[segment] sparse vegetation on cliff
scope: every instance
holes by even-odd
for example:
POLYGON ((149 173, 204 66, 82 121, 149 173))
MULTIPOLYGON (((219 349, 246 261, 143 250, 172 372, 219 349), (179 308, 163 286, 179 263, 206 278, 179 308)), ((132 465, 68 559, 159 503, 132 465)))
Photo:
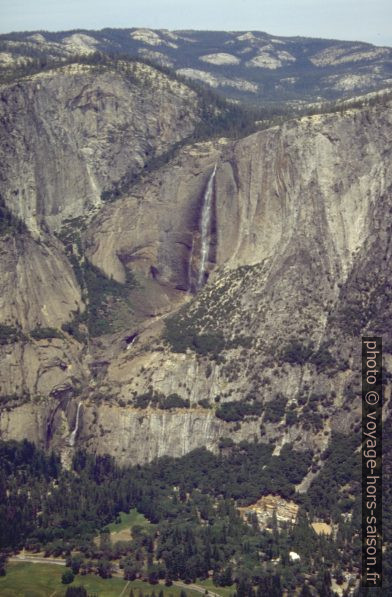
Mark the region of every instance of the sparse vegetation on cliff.
POLYGON ((231 401, 223 403, 217 408, 215 413, 218 418, 228 422, 232 422, 241 421, 250 416, 258 417, 262 414, 263 406, 260 402, 253 401, 255 402, 250 403, 244 400, 240 400, 238 401, 231 401))
POLYGON ((158 392, 152 390, 140 395, 136 395, 133 400, 133 404, 138 408, 144 409, 150 406, 161 409, 166 410, 177 408, 190 408, 190 403, 189 399, 184 399, 175 393, 170 394, 167 396, 158 392))
POLYGON ((298 340, 293 339, 284 347, 282 351, 281 356, 282 361, 287 362, 292 364, 296 364, 303 365, 309 360, 313 353, 314 349, 312 343, 304 343, 298 340))
POLYGON ((76 340, 81 343, 85 343, 87 339, 87 329, 86 325, 87 321, 87 312, 80 313, 80 311, 75 311, 72 319, 62 325, 62 330, 73 337, 76 340))
POLYGON ((8 234, 21 234, 26 232, 27 228, 24 222, 13 214, 7 207, 4 200, 0 194, 0 237, 4 236, 8 234))
POLYGON ((37 340, 46 339, 59 338, 63 338, 63 334, 58 330, 54 328, 37 326, 37 327, 30 332, 30 336, 34 339, 37 340))
POLYGON ((264 422, 277 423, 283 419, 287 402, 287 398, 281 394, 276 394, 265 406, 264 422))
POLYGON ((0 324, 0 345, 12 344, 19 341, 25 337, 19 328, 13 325, 4 324, 0 324))
POLYGON ((171 346, 174 352, 186 352, 187 348, 203 356, 208 355, 213 358, 218 358, 219 353, 225 348, 225 342, 223 334, 220 330, 208 332, 200 333, 199 328, 192 319, 187 321, 177 315, 169 318, 165 322, 165 329, 164 338, 171 346))
POLYGON ((127 269, 127 278, 125 284, 121 284, 113 279, 109 279, 101 270, 86 260, 83 268, 84 272, 84 279, 88 294, 88 311, 87 320, 89 332, 92 336, 98 336, 114 331, 114 322, 113 315, 115 315, 116 303, 120 302, 126 302, 130 308, 129 299, 129 292, 136 287, 136 283, 130 271, 127 269))

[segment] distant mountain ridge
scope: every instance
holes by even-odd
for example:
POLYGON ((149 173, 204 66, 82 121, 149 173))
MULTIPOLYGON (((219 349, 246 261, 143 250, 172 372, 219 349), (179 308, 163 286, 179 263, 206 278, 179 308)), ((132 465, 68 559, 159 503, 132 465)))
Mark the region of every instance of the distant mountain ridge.
POLYGON ((73 55, 85 55, 98 51, 136 56, 173 69, 179 74, 207 84, 231 99, 254 103, 267 102, 289 102, 294 104, 324 100, 333 100, 369 92, 390 86, 392 82, 392 49, 388 47, 378 47, 368 43, 360 42, 329 40, 315 38, 274 36, 263 32, 185 31, 154 30, 146 28, 114 29, 107 28, 100 31, 78 30, 53 33, 44 31, 36 32, 10 33, 0 36, 0 73, 27 64, 34 58, 68 58, 73 55))

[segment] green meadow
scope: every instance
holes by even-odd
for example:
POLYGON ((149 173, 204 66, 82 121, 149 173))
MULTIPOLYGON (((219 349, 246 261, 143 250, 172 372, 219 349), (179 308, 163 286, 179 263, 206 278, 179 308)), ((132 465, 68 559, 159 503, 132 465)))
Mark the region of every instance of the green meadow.
POLYGON ((133 526, 151 527, 153 526, 145 517, 144 515, 139 513, 136 509, 131 509, 129 513, 120 512, 120 516, 121 522, 117 523, 113 523, 109 524, 106 528, 112 533, 116 533, 128 529, 132 529, 133 526))
MULTIPOLYGON (((139 597, 140 590, 146 597, 154 592, 156 596, 162 588, 165 597, 179 597, 182 589, 174 585, 170 587, 162 585, 151 585, 145 582, 136 580, 131 582, 125 581, 120 578, 103 579, 94 575, 76 576, 72 584, 68 585, 62 584, 61 579, 62 575, 66 569, 64 566, 23 562, 12 562, 7 564, 7 573, 5 577, 0 577, 0 597, 64 597, 67 586, 84 586, 90 596, 105 597, 129 597, 129 592, 133 590, 135 597, 139 597)), ((191 590, 185 589, 188 597, 200 597, 201 594, 191 590)))

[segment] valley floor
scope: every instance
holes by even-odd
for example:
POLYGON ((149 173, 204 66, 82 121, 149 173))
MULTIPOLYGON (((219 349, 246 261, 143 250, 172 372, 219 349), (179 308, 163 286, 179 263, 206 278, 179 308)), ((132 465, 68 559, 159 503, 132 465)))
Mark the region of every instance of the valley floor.
MULTIPOLYGON (((74 587, 82 585, 89 593, 98 597, 127 597, 132 589, 135 595, 142 593, 147 597, 154 591, 155 595, 162 590, 165 597, 179 597, 182 590, 186 591, 187 597, 196 597, 207 590, 211 597, 228 597, 231 593, 230 588, 216 588, 211 581, 203 581, 199 584, 188 585, 176 581, 170 588, 161 584, 153 585, 143 581, 127 581, 117 577, 109 579, 103 579, 98 576, 90 574, 86 575, 77 575, 71 585, 62 585, 61 578, 64 571, 65 561, 59 558, 55 559, 46 559, 42 557, 26 556, 19 555, 10 559, 7 568, 7 573, 5 577, 0 578, 0 597, 63 597, 68 586, 74 587), (214 593, 209 589, 214 588, 214 593)), ((122 574, 119 570, 116 574, 122 574)))

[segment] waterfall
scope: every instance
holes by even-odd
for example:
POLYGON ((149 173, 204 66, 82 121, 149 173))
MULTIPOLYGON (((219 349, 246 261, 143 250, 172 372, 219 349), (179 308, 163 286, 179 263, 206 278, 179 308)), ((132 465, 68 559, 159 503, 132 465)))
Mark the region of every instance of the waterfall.
POLYGON ((74 446, 77 433, 78 432, 79 422, 80 408, 82 404, 80 401, 78 404, 76 416, 75 426, 69 438, 69 444, 70 446, 74 446))
POLYGON ((213 187, 217 166, 215 163, 214 169, 210 176, 204 196, 202 209, 200 230, 201 238, 200 258, 198 274, 196 285, 196 290, 199 290, 203 286, 207 259, 209 254, 210 244, 211 215, 212 209, 213 187))

